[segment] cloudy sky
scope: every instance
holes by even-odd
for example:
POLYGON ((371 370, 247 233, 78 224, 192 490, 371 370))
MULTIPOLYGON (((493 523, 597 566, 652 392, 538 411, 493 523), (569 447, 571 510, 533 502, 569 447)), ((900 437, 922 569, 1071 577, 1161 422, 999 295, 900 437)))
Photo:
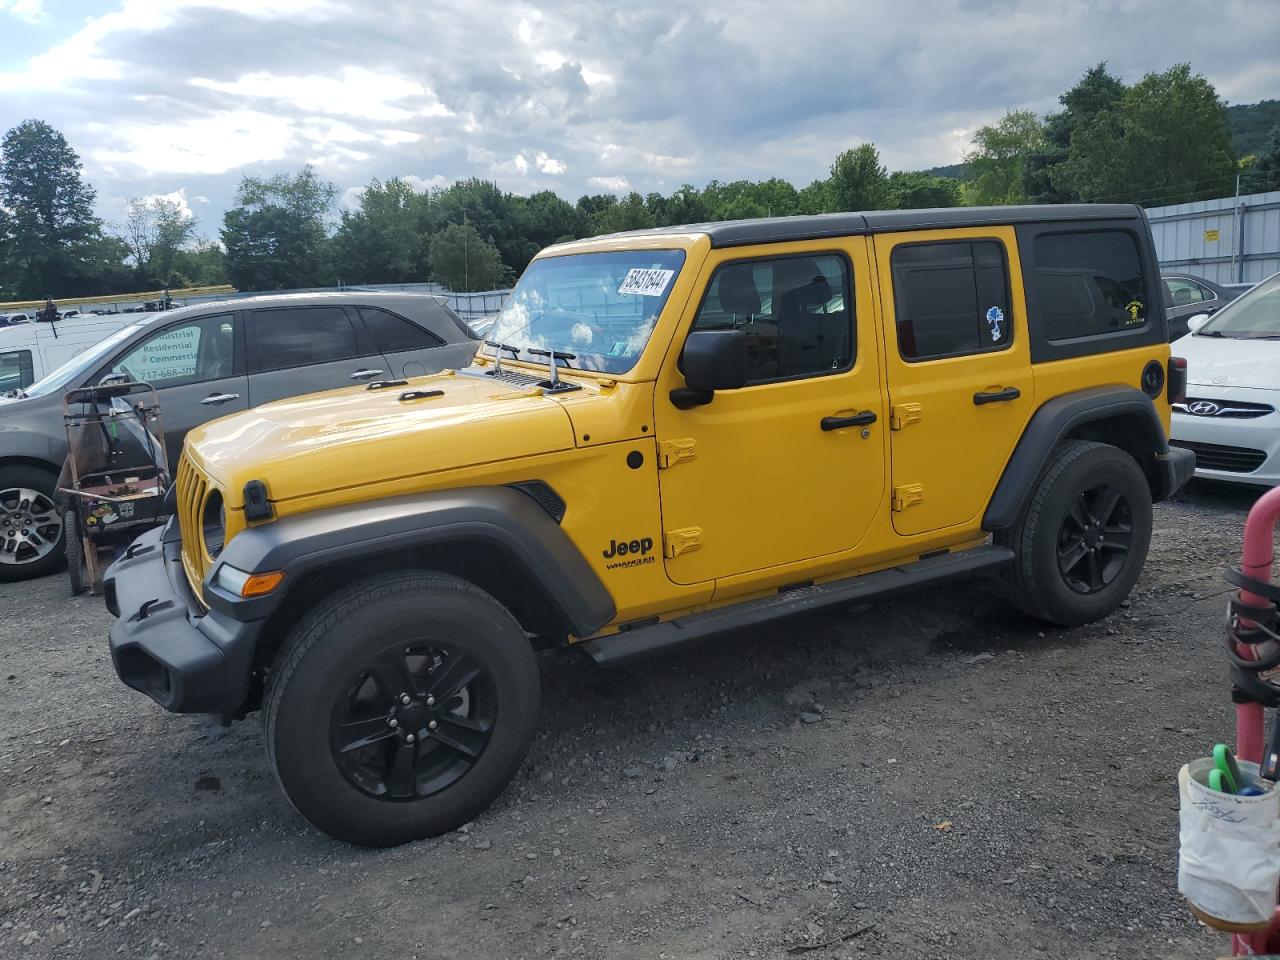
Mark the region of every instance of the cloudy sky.
POLYGON ((242 174, 270 174, 312 163, 351 200, 370 178, 404 177, 421 190, 467 176, 486 177, 517 193, 550 188, 570 201, 585 192, 672 190, 681 184, 780 175, 802 185, 824 174, 835 153, 872 140, 891 170, 928 167, 960 160, 974 129, 1014 107, 1044 111, 1091 64, 1104 59, 1127 81, 1187 60, 1233 104, 1280 97, 1280 2, 1271 0, 929 0, 729 0, 621 2, 562 0, 7 0, 0 0, 0 130, 33 116, 61 129, 82 157, 105 219, 119 221, 127 196, 168 194, 184 200, 213 237, 242 174))

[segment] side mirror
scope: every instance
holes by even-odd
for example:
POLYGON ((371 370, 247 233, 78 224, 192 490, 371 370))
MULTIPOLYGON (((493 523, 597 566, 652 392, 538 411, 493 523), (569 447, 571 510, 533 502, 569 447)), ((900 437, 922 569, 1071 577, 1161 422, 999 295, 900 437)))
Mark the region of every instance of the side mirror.
POLYGON ((671 401, 678 409, 686 409, 711 402, 715 391, 742 388, 747 382, 747 354, 745 333, 738 330, 721 331, 696 331, 687 336, 681 357, 681 367, 687 386, 671 391, 671 401))
POLYGON ((133 383, 133 379, 128 373, 114 372, 103 376, 99 382, 99 386, 109 386, 133 383))
POLYGON ((1188 332, 1194 332, 1204 325, 1211 318, 1207 312, 1190 317, 1187 321, 1188 332))

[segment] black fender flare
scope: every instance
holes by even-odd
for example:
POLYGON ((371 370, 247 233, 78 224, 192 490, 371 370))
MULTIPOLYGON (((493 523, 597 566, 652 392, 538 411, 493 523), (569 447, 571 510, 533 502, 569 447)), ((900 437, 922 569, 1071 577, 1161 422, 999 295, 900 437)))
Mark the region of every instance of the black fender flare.
POLYGON ((478 541, 499 548, 537 584, 573 635, 589 636, 616 616, 614 599, 562 528, 529 494, 505 486, 478 486, 403 496, 301 513, 249 528, 232 538, 210 570, 205 583, 206 602, 240 620, 260 620, 270 615, 285 599, 291 586, 331 565, 416 547, 478 541), (217 570, 225 564, 246 572, 284 571, 283 587, 264 597, 243 600, 216 586, 217 570))
POLYGON ((1151 483, 1153 500, 1164 499, 1185 482, 1180 459, 1171 456, 1165 431, 1151 398, 1138 389, 1121 384, 1088 388, 1061 395, 1045 402, 1033 415, 1013 452, 984 514, 982 528, 988 531, 1000 531, 1012 527, 1025 506, 1055 447, 1074 430, 1088 423, 1122 416, 1139 425, 1138 445, 1151 451, 1152 460, 1142 466, 1151 483))

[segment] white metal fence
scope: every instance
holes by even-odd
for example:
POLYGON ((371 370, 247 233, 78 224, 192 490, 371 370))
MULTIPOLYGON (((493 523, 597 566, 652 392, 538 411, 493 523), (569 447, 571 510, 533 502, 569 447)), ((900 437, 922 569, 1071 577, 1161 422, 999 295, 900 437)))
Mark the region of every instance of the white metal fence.
POLYGON ((1220 283, 1256 282, 1280 271, 1280 191, 1149 208, 1147 211, 1161 268, 1167 272, 1184 271, 1220 283))

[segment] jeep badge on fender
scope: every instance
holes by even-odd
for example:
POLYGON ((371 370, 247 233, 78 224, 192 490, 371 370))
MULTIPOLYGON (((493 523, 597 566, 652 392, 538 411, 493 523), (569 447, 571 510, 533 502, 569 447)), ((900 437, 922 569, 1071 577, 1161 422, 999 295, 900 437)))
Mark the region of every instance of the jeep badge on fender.
POLYGON ((122 681, 174 712, 212 713, 230 720, 261 710, 269 763, 295 808, 322 831, 354 843, 383 847, 452 831, 478 816, 517 774, 536 732, 541 694, 538 649, 574 644, 605 667, 744 626, 990 571, 1001 575, 1020 609, 1059 626, 1091 622, 1116 611, 1140 575, 1152 533, 1152 507, 1191 477, 1195 456, 1166 440, 1177 389, 1143 391, 1151 367, 1175 372, 1150 229, 1138 205, 1056 205, 831 214, 670 227, 555 244, 531 260, 471 364, 385 391, 363 384, 255 407, 192 429, 176 475, 177 518, 137 541, 105 574, 112 658, 122 681), (255 514, 250 480, 262 483, 261 513, 255 514))
POLYGON ((653 539, 646 538, 620 542, 611 538, 609 548, 601 554, 606 559, 611 559, 616 556, 625 556, 631 554, 647 555, 653 547, 653 539))

